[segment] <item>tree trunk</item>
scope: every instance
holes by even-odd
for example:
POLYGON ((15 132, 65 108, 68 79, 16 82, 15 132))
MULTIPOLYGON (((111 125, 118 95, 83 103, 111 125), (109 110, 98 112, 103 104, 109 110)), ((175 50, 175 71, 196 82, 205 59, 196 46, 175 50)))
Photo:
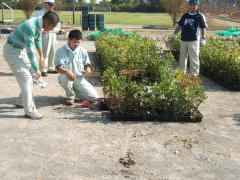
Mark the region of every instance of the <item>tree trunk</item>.
POLYGON ((173 21, 173 25, 175 28, 177 18, 175 14, 172 19, 173 21))

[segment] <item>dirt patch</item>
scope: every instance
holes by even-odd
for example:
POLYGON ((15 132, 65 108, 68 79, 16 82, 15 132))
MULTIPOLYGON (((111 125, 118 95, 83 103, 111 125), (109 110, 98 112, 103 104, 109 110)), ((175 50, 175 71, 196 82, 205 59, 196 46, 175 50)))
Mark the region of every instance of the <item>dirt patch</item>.
POLYGON ((126 157, 122 158, 119 159, 119 163, 121 164, 126 168, 130 168, 130 166, 132 166, 136 164, 135 158, 133 153, 129 150, 127 153, 126 157))

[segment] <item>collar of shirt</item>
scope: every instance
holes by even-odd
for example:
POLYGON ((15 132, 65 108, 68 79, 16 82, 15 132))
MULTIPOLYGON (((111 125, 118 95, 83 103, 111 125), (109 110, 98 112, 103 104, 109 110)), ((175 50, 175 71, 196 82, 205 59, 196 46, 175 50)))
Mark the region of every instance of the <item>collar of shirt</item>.
POLYGON ((41 17, 38 17, 39 25, 41 30, 43 30, 43 16, 39 16, 41 17))
POLYGON ((195 15, 200 12, 199 11, 198 9, 197 12, 193 13, 192 14, 189 10, 188 14, 191 15, 195 15))
POLYGON ((80 47, 77 48, 73 51, 70 47, 68 43, 65 45, 65 46, 67 50, 74 54, 76 54, 78 51, 80 47))

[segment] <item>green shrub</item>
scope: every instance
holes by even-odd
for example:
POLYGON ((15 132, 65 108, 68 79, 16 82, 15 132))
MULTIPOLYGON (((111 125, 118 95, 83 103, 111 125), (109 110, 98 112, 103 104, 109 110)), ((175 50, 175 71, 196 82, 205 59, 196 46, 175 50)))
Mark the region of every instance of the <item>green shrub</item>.
MULTIPOLYGON (((212 79, 218 82, 228 88, 234 90, 240 90, 240 45, 238 40, 233 42, 234 41, 226 41, 221 39, 209 38, 205 46, 201 47, 200 56, 200 62, 201 66, 200 68, 200 72, 212 79)), ((178 60, 180 52, 180 39, 168 38, 167 45, 169 49, 174 55, 175 59, 178 60)))
POLYGON ((131 113, 143 115, 150 114, 155 114, 181 116, 190 116, 194 118, 196 116, 196 112, 199 106, 204 100, 206 98, 204 90, 202 86, 200 86, 200 80, 194 82, 190 81, 186 75, 182 71, 178 70, 175 72, 169 67, 174 58, 170 53, 162 54, 160 52, 154 41, 146 38, 140 38, 139 36, 127 37, 129 38, 118 36, 110 37, 103 36, 96 40, 96 44, 97 54, 103 64, 104 74, 103 78, 104 86, 104 93, 109 105, 111 112, 131 113), (124 69, 128 73, 122 73, 124 69))
POLYGON ((237 88, 240 89, 240 47, 238 43, 234 42, 227 42, 223 40, 217 39, 209 39, 207 44, 201 49, 201 53, 200 57, 201 61, 201 71, 209 77, 210 77, 216 81, 219 82, 228 88, 233 89, 237 88))

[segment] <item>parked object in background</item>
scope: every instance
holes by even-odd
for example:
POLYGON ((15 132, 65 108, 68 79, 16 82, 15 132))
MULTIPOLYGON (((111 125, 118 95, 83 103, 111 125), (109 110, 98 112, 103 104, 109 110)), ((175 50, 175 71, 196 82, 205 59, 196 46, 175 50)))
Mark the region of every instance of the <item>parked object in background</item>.
POLYGON ((13 29, 11 28, 4 28, 0 30, 0 39, 5 39, 3 40, 7 39, 11 32, 13 32, 13 29))
POLYGON ((83 6, 82 9, 82 29, 83 31, 87 31, 88 29, 88 22, 89 8, 88 6, 83 6))
POLYGON ((234 37, 239 37, 240 35, 240 29, 236 28, 229 28, 228 30, 224 31, 217 31, 216 33, 217 35, 226 39, 232 39, 234 37))
POLYGON ((88 25, 90 31, 95 31, 96 27, 96 15, 94 14, 89 14, 88 17, 88 23, 89 27, 88 25))
POLYGON ((98 30, 100 30, 104 29, 105 25, 104 18, 104 14, 97 14, 96 17, 96 26, 98 30))
POLYGON ((96 40, 99 36, 100 38, 101 34, 105 34, 111 36, 117 35, 126 36, 130 36, 134 34, 131 32, 122 31, 124 30, 121 28, 109 29, 105 28, 103 29, 102 30, 90 33, 90 35, 89 35, 91 40, 96 40))

